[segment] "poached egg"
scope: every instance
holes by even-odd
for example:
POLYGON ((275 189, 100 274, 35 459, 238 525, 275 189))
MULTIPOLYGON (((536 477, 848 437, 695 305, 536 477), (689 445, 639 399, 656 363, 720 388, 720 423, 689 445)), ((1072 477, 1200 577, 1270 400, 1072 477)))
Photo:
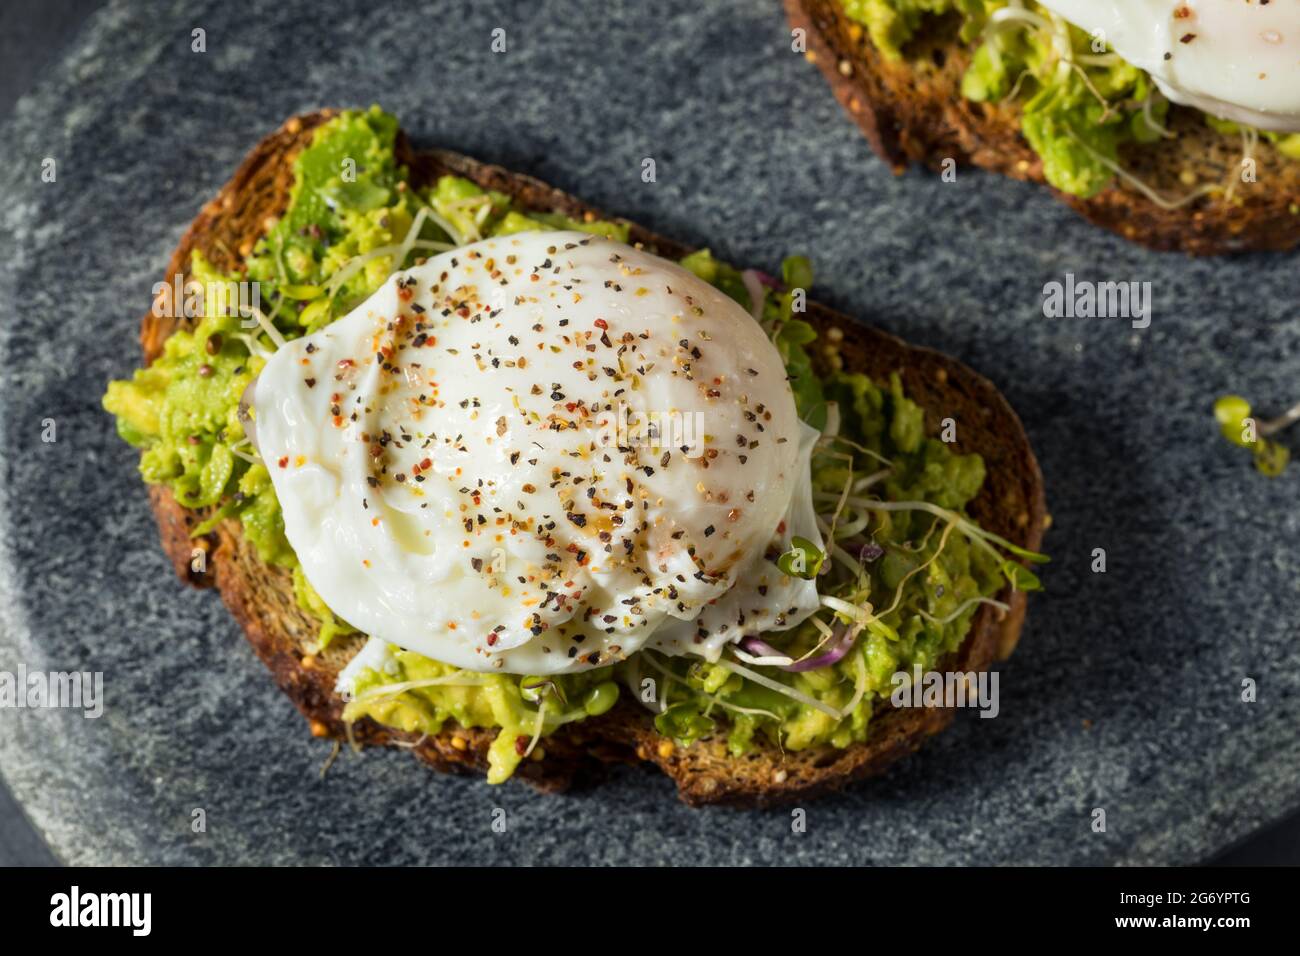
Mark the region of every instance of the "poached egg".
POLYGON ((809 461, 818 433, 799 421, 783 361, 759 324, 744 308, 686 269, 631 246, 582 232, 532 232, 497 237, 450 251, 390 277, 372 296, 329 326, 280 347, 260 373, 250 398, 257 445, 282 507, 286 534, 310 583, 331 611, 372 637, 361 659, 373 665, 392 644, 465 669, 525 674, 563 673, 614 663, 644 648, 716 659, 727 644, 752 634, 794 626, 819 606, 815 581, 784 575, 774 561, 797 534, 822 546, 812 502, 809 461))
POLYGON ((1149 73, 1163 94, 1174 103, 1195 107, 1214 116, 1267 130, 1285 132, 1300 131, 1300 0, 1037 0, 1042 6, 1091 34, 1103 38, 1120 57, 1149 73))

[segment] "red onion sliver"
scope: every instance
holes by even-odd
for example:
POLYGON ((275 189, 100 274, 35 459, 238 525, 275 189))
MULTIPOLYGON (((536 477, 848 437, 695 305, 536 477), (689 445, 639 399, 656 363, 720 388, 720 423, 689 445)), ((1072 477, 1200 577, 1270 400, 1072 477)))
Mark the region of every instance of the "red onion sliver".
MULTIPOLYGON (((835 642, 830 650, 819 656, 780 666, 780 669, 790 672, 803 672, 827 667, 836 663, 849 653, 856 641, 856 634, 847 630, 843 624, 837 624, 835 630, 839 632, 838 637, 833 634, 835 642)), ((745 651, 756 656, 789 657, 786 653, 775 648, 755 636, 748 636, 738 643, 745 651)))
POLYGON ((856 638, 856 632, 845 632, 831 649, 825 653, 816 657, 803 660, 781 668, 790 672, 801 672, 819 669, 833 665, 847 655, 854 645, 856 638))
POLYGON ((881 546, 874 542, 867 542, 858 550, 858 561, 873 562, 885 554, 884 550, 881 546))
POLYGON ((773 647, 754 635, 742 639, 739 643, 742 649, 755 656, 772 657, 788 657, 785 653, 773 647))

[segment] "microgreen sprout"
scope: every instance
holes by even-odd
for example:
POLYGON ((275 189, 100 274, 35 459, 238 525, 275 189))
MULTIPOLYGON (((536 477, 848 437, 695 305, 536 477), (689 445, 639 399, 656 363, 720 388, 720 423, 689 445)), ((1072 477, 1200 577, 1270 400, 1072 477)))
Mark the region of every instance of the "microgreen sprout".
MULTIPOLYGON (((1050 560, 1046 555, 1023 548, 983 528, 956 512, 925 501, 882 501, 852 496, 846 500, 850 507, 884 512, 899 511, 924 511, 950 523, 975 545, 996 559, 1000 571, 1014 590, 1023 591, 1041 590, 1042 586, 1037 576, 1013 557, 1034 563, 1045 563, 1050 560), (1012 556, 1007 558, 1003 551, 1012 556)), ((819 492, 813 497, 820 502, 837 502, 840 496, 819 492)))
POLYGON ((416 198, 421 204, 421 210, 427 213, 429 219, 442 230, 448 236, 455 247, 463 246, 481 237, 477 235, 472 236, 464 234, 436 211, 433 206, 417 193, 415 193, 416 198))
POLYGON ((1009 605, 991 598, 975 597, 964 602, 949 614, 943 617, 936 617, 930 614, 923 609, 917 609, 917 613, 926 620, 939 625, 945 625, 954 621, 973 607, 980 605, 988 605, 996 608, 1004 613, 1010 610, 1009 605))
POLYGON ((815 580, 826 557, 825 553, 812 541, 804 537, 793 536, 791 549, 779 556, 777 563, 778 569, 787 576, 800 578, 804 580, 815 580))
POLYGON ((798 689, 750 669, 733 660, 719 660, 718 665, 769 689, 795 700, 803 705, 819 711, 836 720, 843 720, 843 713, 834 707, 803 692, 798 689))
MULTIPOLYGON (((751 715, 768 717, 779 721, 780 717, 776 714, 766 710, 744 707, 722 700, 719 696, 694 687, 687 680, 670 670, 658 661, 654 652, 646 651, 639 655, 637 659, 647 663, 670 683, 678 684, 708 699, 710 709, 714 706, 733 712, 751 715)), ((661 702, 658 713, 668 713, 666 689, 660 696, 661 702)), ((629 680, 627 684, 634 689, 638 689, 639 681, 629 680)))
POLYGON ((252 464, 257 464, 261 462, 260 454, 257 449, 253 444, 251 439, 246 433, 246 435, 228 446, 232 454, 252 464))
POLYGON ((1272 420, 1260 421, 1253 417, 1250 403, 1239 395, 1226 395, 1215 401, 1214 414, 1222 435, 1233 444, 1252 451, 1256 468, 1266 476, 1276 477, 1284 471, 1289 461, 1290 453, 1288 447, 1268 438, 1300 420, 1300 402, 1272 420))
POLYGON ((543 677, 528 677, 523 680, 520 685, 521 696, 530 703, 539 703, 549 694, 554 694, 563 707, 568 705, 560 685, 557 681, 543 677))
POLYGON ((526 758, 530 756, 537 745, 544 731, 546 722, 546 700, 543 699, 538 702, 538 708, 534 730, 526 749, 522 757, 526 758))
POLYGON ((387 701, 393 699, 406 692, 422 688, 442 686, 475 687, 486 686, 490 681, 490 676, 467 671, 457 671, 440 677, 396 682, 367 689, 355 699, 360 702, 369 702, 377 700, 387 701))
POLYGON ((286 344, 286 340, 273 323, 262 311, 251 305, 240 306, 240 312, 252 317, 278 349, 286 344))
MULTIPOLYGON (((1174 211, 1190 204, 1205 195, 1223 191, 1223 187, 1219 184, 1206 183, 1178 198, 1172 199, 1161 194, 1139 177, 1125 168, 1115 161, 1099 152, 1081 138, 1072 127, 1067 125, 1066 130, 1068 137, 1095 160, 1139 192, 1155 205, 1166 211, 1174 211)), ((1230 180, 1230 184, 1236 180, 1230 180)))
POLYGON ((251 356, 263 359, 267 359, 274 353, 262 345, 252 333, 234 333, 230 337, 243 343, 249 354, 251 356))
POLYGON ((299 284, 281 284, 275 289, 279 294, 287 298, 297 301, 309 300, 314 299, 324 294, 326 290, 323 286, 299 284))

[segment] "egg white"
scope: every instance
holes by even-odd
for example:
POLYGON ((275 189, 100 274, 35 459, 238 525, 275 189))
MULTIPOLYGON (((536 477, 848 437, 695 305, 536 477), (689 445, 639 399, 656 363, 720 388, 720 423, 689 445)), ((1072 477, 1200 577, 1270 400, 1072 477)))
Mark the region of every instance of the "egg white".
POLYGON ((819 604, 815 582, 782 575, 773 560, 797 534, 821 544, 811 500, 809 459, 818 434, 799 421, 781 358, 756 321, 735 302, 678 265, 617 242, 579 232, 536 232, 497 237, 441 255, 389 279, 373 296, 325 329, 280 347, 257 379, 253 398, 258 446, 283 509, 286 533, 312 586, 335 613, 379 642, 472 670, 549 675, 615 663, 644 647, 716 658, 728 642, 804 621, 819 604))

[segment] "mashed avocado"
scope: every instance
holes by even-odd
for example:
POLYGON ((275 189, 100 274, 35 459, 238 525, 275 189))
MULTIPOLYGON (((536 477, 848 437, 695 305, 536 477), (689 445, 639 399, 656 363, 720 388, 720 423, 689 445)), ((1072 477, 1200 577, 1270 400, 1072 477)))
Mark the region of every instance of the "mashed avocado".
MULTIPOLYGON (((959 39, 977 44, 961 86, 963 95, 976 102, 998 102, 1013 98, 1022 109, 1022 133, 1043 162, 1044 176, 1050 184, 1065 193, 1085 198, 1095 195, 1113 181, 1123 146, 1158 142, 1169 105, 1146 73, 1109 52, 1104 56, 1093 50, 1091 36, 1030 0, 1023 6, 1037 22, 1018 17, 991 28, 989 15, 1008 6, 1007 0, 840 0, 848 17, 865 27, 873 44, 892 60, 905 58, 907 45, 928 19, 952 14, 960 22, 959 39), (1079 67, 1063 62, 1054 45, 1069 43, 1079 67)), ((1300 158, 1300 135, 1263 134, 1285 157, 1300 158)), ((1208 118, 1216 130, 1235 133, 1237 127, 1208 118)))
POLYGON ((545 751, 534 747, 536 740, 573 721, 606 713, 618 699, 619 689, 608 667, 561 677, 535 677, 488 673, 470 673, 406 650, 395 649, 383 670, 365 669, 353 685, 353 699, 345 709, 344 718, 351 721, 367 716, 383 724, 408 732, 436 734, 449 719, 466 728, 502 728, 488 751, 490 784, 507 780, 527 754, 541 759, 545 751), (402 685, 417 685, 404 690, 402 685))
MULTIPOLYGON (((847 602, 836 618, 835 663, 797 673, 765 665, 717 664, 644 652, 611 667, 549 678, 468 672, 394 647, 382 663, 361 671, 344 715, 350 721, 366 716, 401 730, 434 734, 450 720, 463 727, 500 729, 490 754, 490 782, 505 780, 525 757, 541 758, 540 739, 569 723, 607 712, 623 693, 654 708, 658 731, 682 743, 721 733, 736 755, 767 739, 791 750, 826 743, 841 747, 866 738, 872 710, 897 670, 930 666, 962 643, 976 609, 1009 582, 1025 590, 1037 579, 996 550, 1016 550, 979 530, 962 512, 984 482, 984 464, 977 455, 955 455, 945 443, 925 435, 922 411, 903 392, 897 375, 883 383, 843 371, 819 379, 807 351, 818 333, 795 313, 792 291, 763 291, 763 303, 752 303, 742 273, 702 250, 681 263, 747 308, 757 305, 787 366, 800 417, 837 438, 813 458, 814 491, 835 500, 852 488, 847 508, 826 507, 838 555, 817 555, 829 572, 819 578, 819 590, 847 602), (855 622, 849 610, 870 601, 871 621, 855 622), (827 428, 833 407, 839 430, 827 428)), ((238 520, 263 561, 291 570, 297 602, 321 621, 319 645, 362 637, 336 617, 307 581, 284 534, 282 515, 267 472, 244 433, 238 402, 277 343, 314 331, 346 313, 383 283, 390 273, 430 251, 524 230, 580 229, 627 241, 627 225, 515 209, 508 198, 451 175, 416 190, 394 158, 395 119, 374 107, 342 114, 317 130, 310 146, 297 157, 290 206, 251 251, 244 276, 223 276, 198 252, 191 261, 191 277, 215 288, 228 280, 255 279, 263 295, 257 315, 239 315, 213 294, 206 298, 202 318, 168 338, 162 356, 128 380, 110 382, 104 402, 123 438, 142 451, 140 470, 146 481, 169 486, 182 504, 206 512, 200 534, 226 519, 238 520)), ((827 653, 827 636, 810 620, 798 628, 764 637, 779 653, 796 659, 827 653)), ((808 260, 792 257, 783 264, 784 287, 806 289, 813 280, 808 260)))

